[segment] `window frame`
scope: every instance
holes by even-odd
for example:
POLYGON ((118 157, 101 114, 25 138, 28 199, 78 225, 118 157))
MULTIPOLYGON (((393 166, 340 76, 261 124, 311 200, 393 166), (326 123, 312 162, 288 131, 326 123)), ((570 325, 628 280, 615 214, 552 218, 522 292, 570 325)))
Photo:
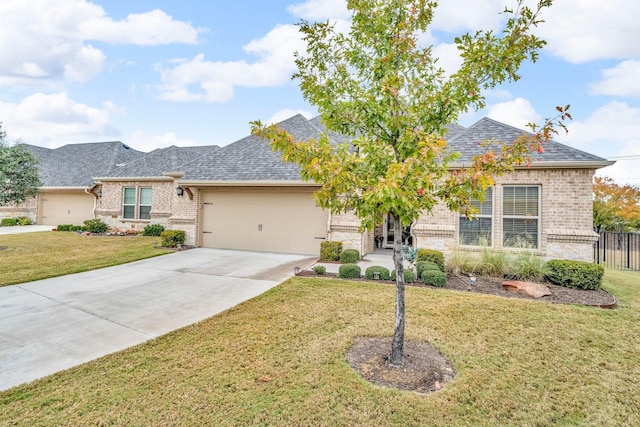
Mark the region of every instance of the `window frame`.
POLYGON ((458 241, 460 245, 472 247, 482 247, 483 245, 480 241, 480 237, 478 237, 477 243, 463 243, 463 229, 462 222, 465 221, 473 222, 471 221, 490 220, 489 233, 489 240, 486 244, 491 248, 493 244, 495 219, 495 192, 493 187, 488 187, 484 200, 481 204, 478 199, 471 199, 469 204, 477 203, 478 213, 471 219, 467 219, 465 215, 460 215, 458 221, 458 241), (490 214, 483 213, 483 206, 484 208, 489 201, 490 214))
POLYGON ((151 213, 153 197, 153 190, 151 186, 124 186, 122 194, 122 219, 130 220, 151 221, 151 213), (149 190, 149 204, 142 203, 142 196, 143 190, 149 190), (127 203, 127 190, 133 191, 134 200, 133 203, 127 203), (143 208, 148 208, 149 210, 148 214, 143 212, 143 208), (126 211, 133 211, 131 216, 131 212, 126 211), (148 215, 148 218, 143 217, 148 215))
MULTIPOLYGON (((505 228, 506 220, 536 220, 536 236, 535 247, 531 248, 523 248, 528 249, 539 250, 541 245, 541 231, 542 209, 541 202, 542 186, 539 184, 504 184, 502 187, 502 208, 501 217, 502 239, 502 248, 519 249, 520 247, 516 245, 509 245, 505 228), (505 195, 507 188, 535 188, 537 192, 536 209, 536 215, 526 214, 505 214, 505 205, 506 199, 505 195)), ((528 198, 525 194, 524 202, 527 203, 528 198)), ((528 205, 526 205, 524 210, 528 210, 528 205)), ((516 200, 514 191, 514 201, 516 200)))

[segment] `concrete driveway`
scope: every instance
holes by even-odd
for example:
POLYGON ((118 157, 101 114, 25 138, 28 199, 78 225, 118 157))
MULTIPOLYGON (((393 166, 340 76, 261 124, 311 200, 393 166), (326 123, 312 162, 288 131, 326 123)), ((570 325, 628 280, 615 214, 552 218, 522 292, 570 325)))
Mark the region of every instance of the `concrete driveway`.
POLYGON ((292 276, 295 265, 305 270, 317 260, 303 255, 279 254, 197 248, 114 267, 0 288, 0 390, 4 390, 137 344, 209 317, 262 293, 292 276))

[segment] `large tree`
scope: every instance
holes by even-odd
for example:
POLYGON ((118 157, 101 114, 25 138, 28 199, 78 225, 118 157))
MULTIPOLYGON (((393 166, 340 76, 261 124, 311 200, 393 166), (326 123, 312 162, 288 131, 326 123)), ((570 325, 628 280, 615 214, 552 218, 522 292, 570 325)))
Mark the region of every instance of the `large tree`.
POLYGON ((593 191, 594 195, 593 210, 594 225, 598 230, 609 231, 629 231, 633 229, 637 229, 640 225, 640 188, 629 184, 623 185, 619 185, 611 178, 598 176, 594 178, 593 191))
POLYGON ((2 125, 0 122, 0 206, 12 205, 24 202, 27 198, 35 196, 41 183, 38 176, 37 160, 33 153, 22 143, 10 144, 6 141, 6 132, 2 129, 2 125))
POLYGON ((487 141, 484 153, 476 158, 468 168, 451 171, 447 165, 460 155, 448 149, 445 140, 447 125, 457 122, 459 115, 471 109, 482 109, 485 105, 484 92, 504 82, 519 80, 518 69, 525 59, 534 61, 545 43, 530 32, 540 21, 540 12, 551 5, 551 0, 541 0, 533 10, 524 6, 524 0, 516 0, 515 9, 504 9, 507 19, 502 32, 484 31, 461 35, 455 39, 462 62, 457 72, 448 75, 439 65, 431 47, 419 44, 430 24, 438 2, 423 0, 347 0, 347 6, 352 13, 351 28, 348 33, 339 32, 330 22, 312 23, 301 21, 300 30, 307 44, 307 52, 296 54, 297 72, 294 76, 298 80, 305 99, 316 106, 328 130, 354 136, 351 145, 334 145, 326 134, 317 140, 298 141, 277 126, 264 126, 259 122, 253 122, 253 132, 270 140, 273 148, 280 151, 284 160, 300 165, 303 179, 312 180, 322 187, 314 194, 318 204, 334 213, 352 211, 361 219, 362 229, 371 229, 382 222, 387 212, 393 219, 395 236, 393 257, 396 270, 396 319, 390 359, 394 365, 403 365, 405 317, 402 230, 442 201, 451 209, 474 214, 469 198, 482 199, 487 186, 493 185, 493 176, 512 170, 514 164, 528 164, 531 150, 542 150, 541 144, 555 131, 553 123, 566 116, 564 108, 558 108, 559 115, 520 139, 503 144, 487 141))

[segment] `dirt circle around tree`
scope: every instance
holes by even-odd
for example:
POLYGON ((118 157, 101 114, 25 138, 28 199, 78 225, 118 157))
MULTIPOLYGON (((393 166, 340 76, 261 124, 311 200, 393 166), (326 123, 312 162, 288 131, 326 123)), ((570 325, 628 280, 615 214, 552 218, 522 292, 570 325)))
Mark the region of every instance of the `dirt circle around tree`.
POLYGON ((404 362, 402 366, 393 366, 389 359, 392 337, 357 337, 347 353, 347 362, 362 378, 378 386, 393 388, 424 394, 436 391, 441 389, 456 376, 456 372, 451 362, 446 358, 433 346, 427 342, 405 341, 404 346, 404 362))

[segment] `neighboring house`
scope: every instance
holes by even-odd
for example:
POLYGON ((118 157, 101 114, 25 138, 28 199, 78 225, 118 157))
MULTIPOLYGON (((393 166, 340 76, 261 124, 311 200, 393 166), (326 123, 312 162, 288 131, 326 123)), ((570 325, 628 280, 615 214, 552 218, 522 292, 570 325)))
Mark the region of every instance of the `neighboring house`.
MULTIPOLYGON (((151 223, 186 231, 186 244, 208 247, 312 254, 317 256, 322 240, 340 240, 345 248, 354 248, 365 254, 374 251, 376 234, 382 238, 382 246, 390 247, 394 239, 389 220, 372 232, 359 232, 360 221, 351 214, 333 215, 317 206, 313 198, 317 183, 301 181, 299 167, 282 161, 279 153, 273 151, 268 142, 254 136, 249 136, 224 147, 171 147, 146 154, 133 151, 130 159, 114 162, 91 174, 78 188, 93 195, 92 214, 114 227, 140 229, 151 223)), ((533 166, 519 168, 497 180, 482 204, 473 201, 479 209, 479 216, 471 221, 439 204, 430 214, 424 214, 406 230, 406 241, 417 247, 431 248, 449 252, 457 248, 476 251, 485 245, 498 249, 515 250, 526 247, 545 257, 592 260, 592 243, 597 237, 592 228, 592 178, 596 169, 609 166, 612 162, 552 141, 546 144, 544 153, 535 154, 533 166)), ((486 118, 467 128, 456 125, 449 126, 446 138, 450 148, 463 154, 450 168, 464 168, 481 149, 478 143, 488 139, 511 142, 524 131, 486 118)), ((279 124, 297 139, 317 138, 324 129, 318 118, 308 120, 298 114, 279 124)), ((56 159, 43 162, 44 174, 56 174, 56 159)), ((343 135, 330 134, 335 142, 348 141, 343 135)), ((67 149, 72 164, 74 146, 70 145, 67 149)), ((52 194, 45 185, 45 194, 52 194)))
POLYGON ((146 154, 117 141, 96 143, 70 144, 55 149, 51 149, 30 145, 26 145, 39 160, 39 177, 43 184, 37 196, 18 206, 0 208, 0 217, 26 216, 39 224, 55 226, 61 224, 82 224, 84 220, 95 217, 94 210, 96 206, 97 192, 95 191, 94 176, 106 174, 118 164, 125 163, 146 154))

